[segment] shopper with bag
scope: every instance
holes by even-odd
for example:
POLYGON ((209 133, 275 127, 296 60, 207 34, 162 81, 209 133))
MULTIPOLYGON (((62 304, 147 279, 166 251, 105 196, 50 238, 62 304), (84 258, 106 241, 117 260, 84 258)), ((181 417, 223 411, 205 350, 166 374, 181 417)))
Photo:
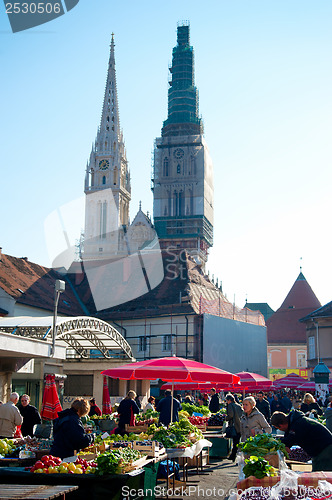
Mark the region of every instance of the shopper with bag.
POLYGON ((232 437, 233 443, 232 450, 228 458, 234 462, 236 457, 237 450, 237 446, 239 443, 241 435, 240 430, 240 419, 243 414, 242 406, 236 402, 234 396, 231 394, 227 394, 226 397, 227 408, 227 412, 226 421, 228 421, 228 426, 226 429, 226 437, 232 437), (227 428, 229 430, 227 433, 227 428), (227 434, 231 434, 228 436, 227 434))
POLYGON ((22 425, 23 419, 16 405, 19 399, 19 394, 15 392, 11 393, 9 401, 7 403, 0 405, 0 438, 13 438, 16 431, 16 427, 22 425))

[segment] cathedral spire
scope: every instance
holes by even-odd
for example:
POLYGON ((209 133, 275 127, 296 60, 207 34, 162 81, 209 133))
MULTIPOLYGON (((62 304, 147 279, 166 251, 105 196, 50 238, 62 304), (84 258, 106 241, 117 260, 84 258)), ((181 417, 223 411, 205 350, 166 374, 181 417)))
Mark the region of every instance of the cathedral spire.
POLYGON ((100 125, 97 136, 97 142, 99 147, 99 151, 105 149, 110 149, 114 143, 119 141, 122 142, 122 136, 120 128, 119 112, 116 80, 115 59, 115 52, 114 33, 112 33, 110 48, 110 52, 107 77, 105 88, 103 107, 100 125))
POLYGON ((100 124, 97 130, 97 136, 92 148, 88 164, 85 182, 86 206, 85 229, 85 245, 84 250, 85 258, 105 258, 121 251, 121 238, 113 238, 112 233, 129 225, 129 204, 131 197, 130 175, 127 161, 123 135, 120 126, 115 64, 115 51, 114 34, 112 33, 106 83, 103 102, 100 124))

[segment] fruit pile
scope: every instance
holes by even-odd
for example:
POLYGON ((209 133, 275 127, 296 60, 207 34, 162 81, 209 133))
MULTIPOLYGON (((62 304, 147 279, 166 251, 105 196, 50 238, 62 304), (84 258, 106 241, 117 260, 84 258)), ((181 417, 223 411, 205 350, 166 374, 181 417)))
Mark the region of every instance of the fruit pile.
POLYGON ((305 463, 312 459, 311 458, 301 447, 295 446, 291 448, 289 454, 289 459, 292 460, 301 462, 305 463))
POLYGON ((226 418, 226 414, 222 412, 217 412, 219 413, 214 414, 208 419, 207 424, 209 426, 222 426, 226 418))
POLYGON ((4 439, 0 439, 0 457, 3 458, 7 455, 11 455, 16 451, 16 447, 17 448, 15 443, 14 440, 7 438, 2 438, 4 439))
POLYGON ((203 425, 208 422, 209 418, 210 417, 204 416, 205 417, 195 416, 191 416, 187 419, 189 420, 191 424, 196 425, 203 425))
POLYGON ((75 462, 71 463, 63 462, 60 457, 55 457, 51 455, 44 455, 41 459, 37 461, 31 468, 26 468, 26 470, 30 470, 30 472, 37 473, 43 473, 52 474, 56 473, 77 474, 92 474, 96 472, 97 463, 92 461, 88 462, 78 457, 75 462))

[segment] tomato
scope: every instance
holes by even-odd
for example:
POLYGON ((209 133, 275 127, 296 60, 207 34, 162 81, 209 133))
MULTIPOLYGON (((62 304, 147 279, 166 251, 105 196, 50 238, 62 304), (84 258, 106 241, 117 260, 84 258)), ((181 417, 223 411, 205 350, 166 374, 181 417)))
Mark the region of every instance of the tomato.
POLYGON ((44 463, 42 461, 38 460, 34 465, 35 469, 43 469, 44 467, 44 463))
POLYGON ((57 457, 55 457, 53 461, 58 465, 60 465, 62 462, 61 458, 57 457))
POLYGON ((50 460, 50 456, 46 455, 45 455, 41 457, 41 461, 44 463, 45 461, 49 461, 50 460))

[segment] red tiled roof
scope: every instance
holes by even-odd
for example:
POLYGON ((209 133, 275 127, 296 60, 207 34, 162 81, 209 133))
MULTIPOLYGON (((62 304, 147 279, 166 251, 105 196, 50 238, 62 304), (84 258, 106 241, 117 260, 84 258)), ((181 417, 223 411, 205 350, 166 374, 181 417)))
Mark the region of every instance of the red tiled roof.
MULTIPOLYGON (((44 309, 49 312, 53 312, 54 306, 54 293, 55 281, 58 279, 65 280, 62 275, 53 270, 28 261, 26 258, 19 258, 2 254, 0 260, 0 288, 4 290, 10 296, 15 299, 17 303, 38 308, 44 309)), ((59 313, 71 316, 82 315, 83 311, 74 293, 69 285, 60 297, 58 308, 59 313)))
POLYGON ((292 287, 281 306, 266 322, 268 341, 269 344, 306 343, 306 328, 304 324, 299 322, 300 319, 321 306, 319 301, 310 286, 301 272, 292 287))

